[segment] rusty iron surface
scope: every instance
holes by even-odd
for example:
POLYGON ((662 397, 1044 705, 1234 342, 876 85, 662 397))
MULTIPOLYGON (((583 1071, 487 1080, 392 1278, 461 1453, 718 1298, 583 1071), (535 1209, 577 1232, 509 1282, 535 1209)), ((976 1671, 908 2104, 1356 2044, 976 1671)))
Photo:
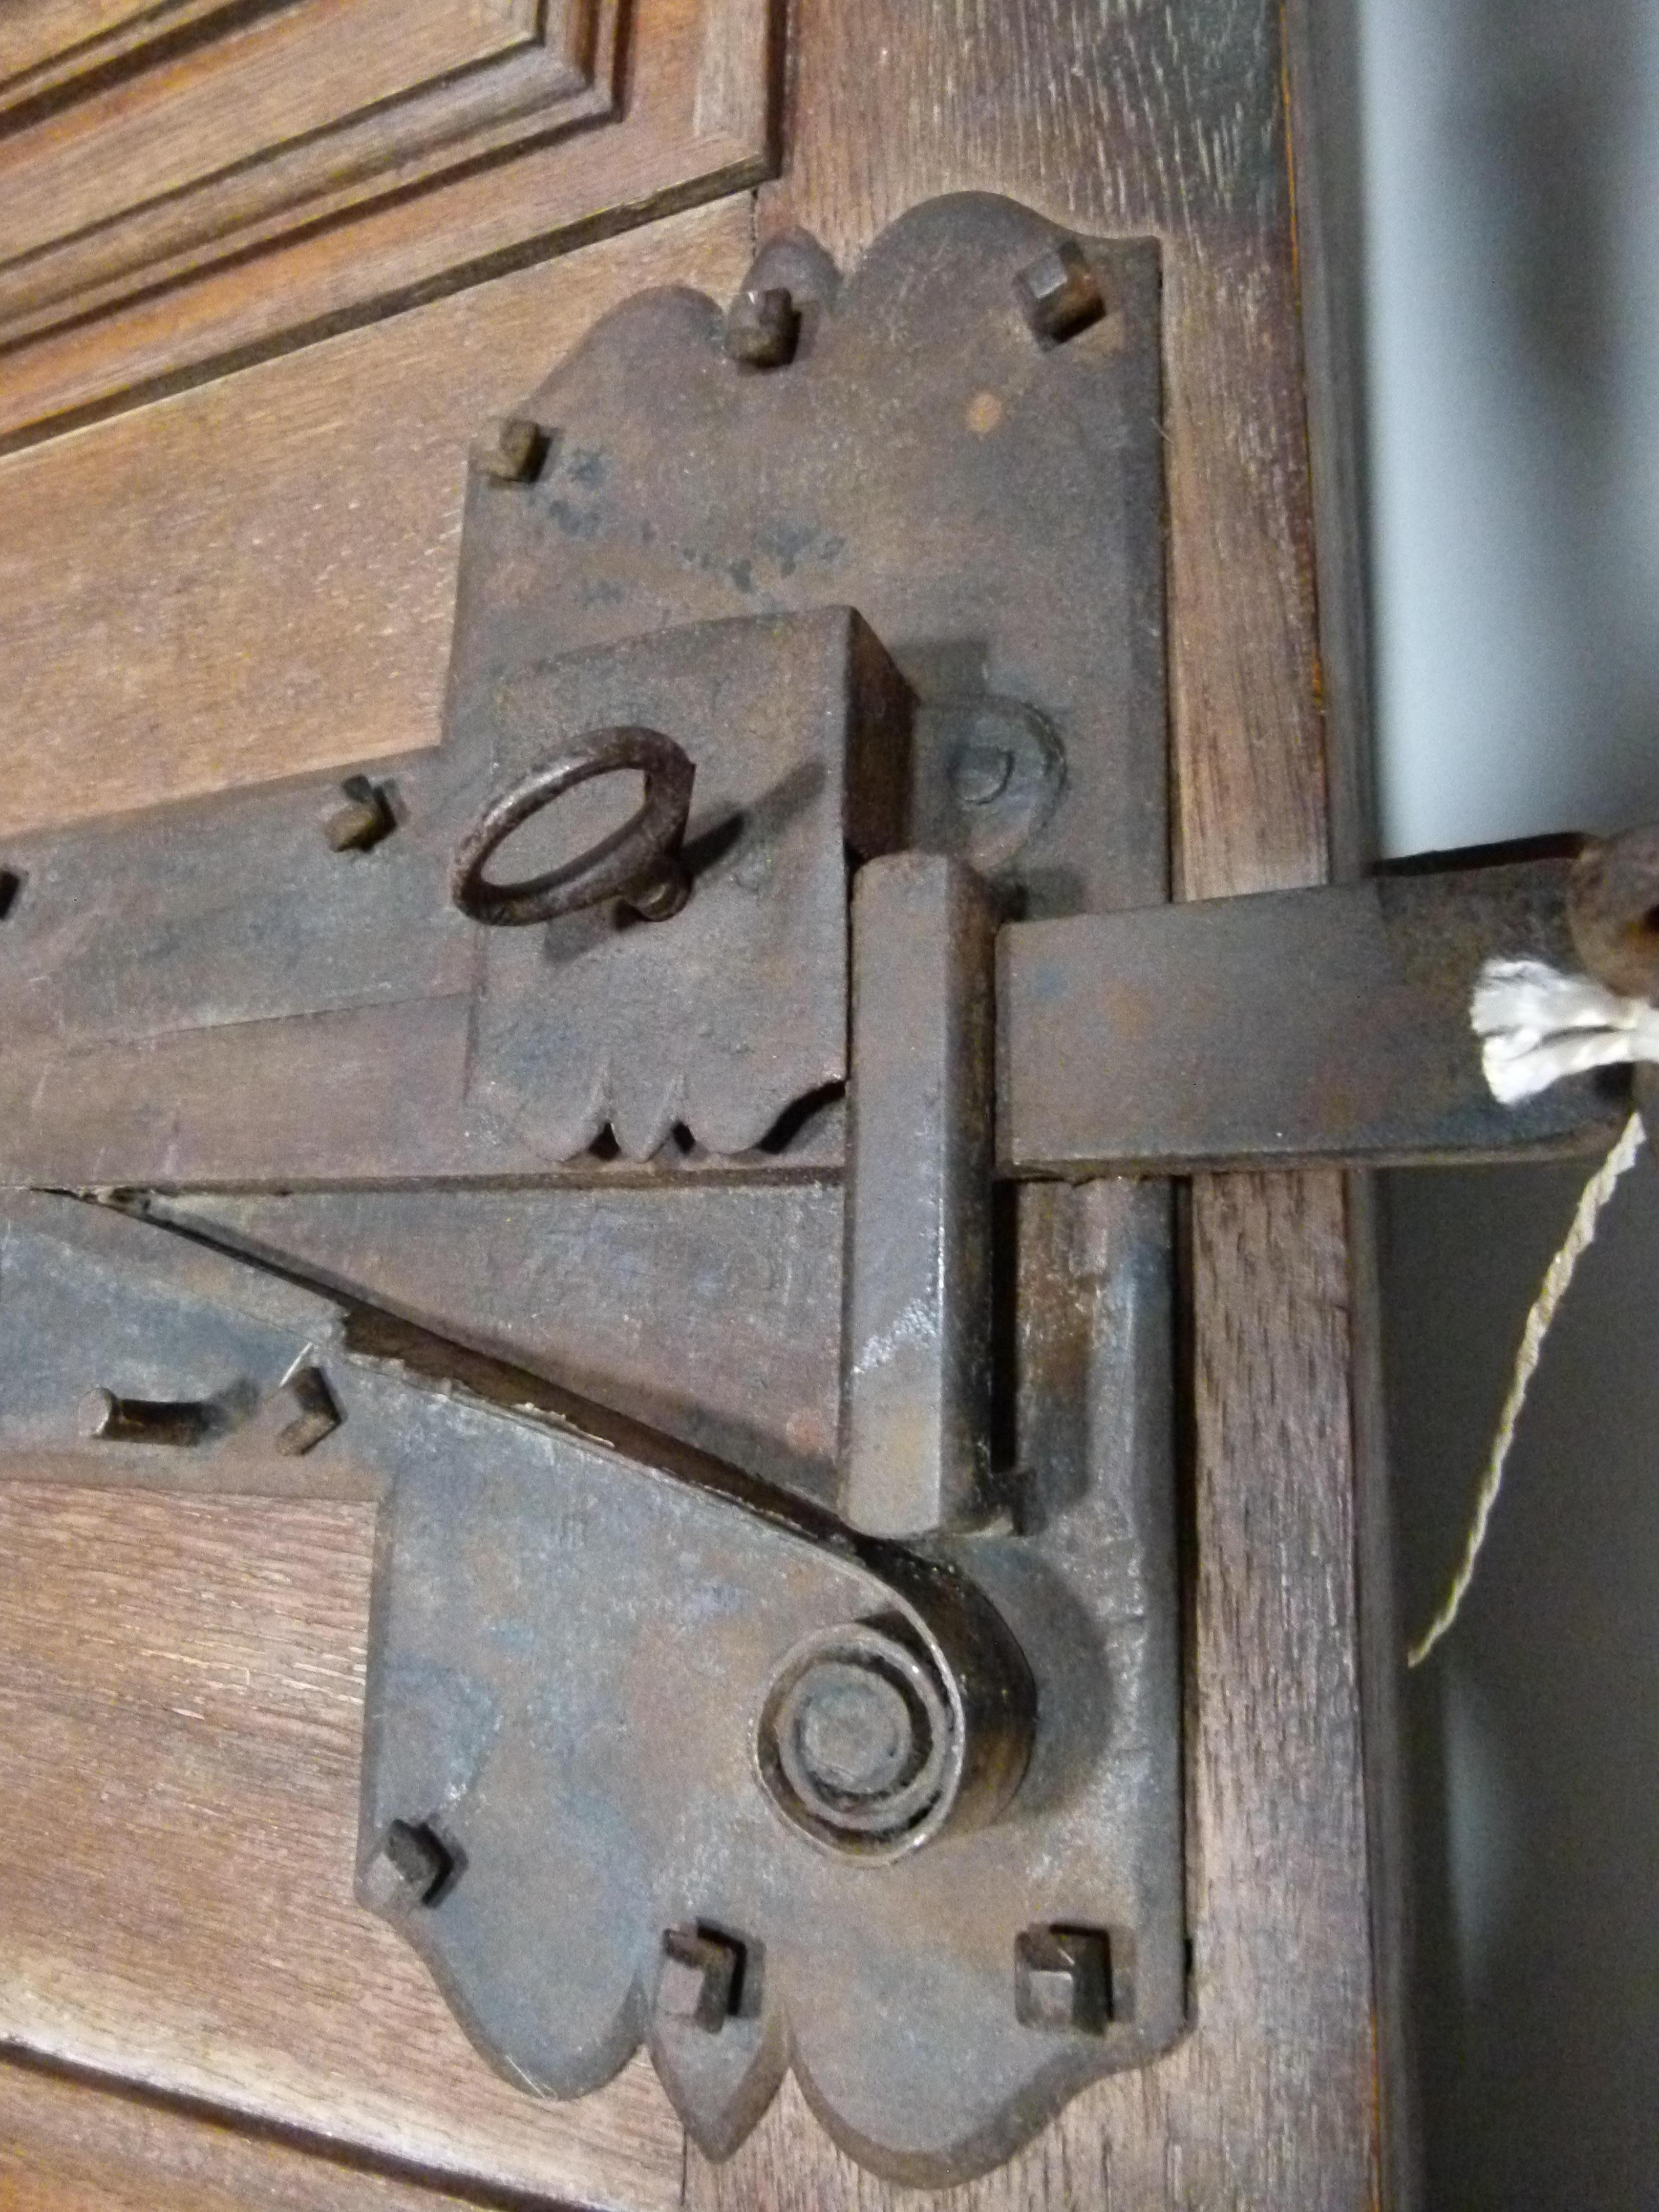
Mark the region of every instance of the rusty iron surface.
MULTIPOLYGON (((999 946, 997 1174, 1003 1178, 1220 1169, 1303 1160, 1375 1166, 1583 1151, 1606 1142, 1630 1094, 1627 1075, 1574 1079, 1513 1109, 1490 1098, 1468 1018, 1468 997, 1485 957, 1534 956, 1571 969, 1581 963, 1568 927, 1568 862, 1549 860, 1004 927, 999 946)), ((100 1044, 74 1036, 93 994, 74 984, 79 1011, 21 1008, 18 1034, 0 1055, 0 1179, 72 1187, 557 1180, 589 1185, 717 1180, 793 1183, 840 1176, 844 1125, 832 1077, 777 1142, 729 1158, 685 1140, 644 1162, 587 1154, 560 1169, 549 1159, 597 1118, 587 1098, 534 1083, 539 1052, 503 990, 474 1036, 469 992, 443 990, 416 1006, 375 1002, 368 981, 319 943, 315 964, 362 988, 362 1003, 307 1020, 250 1019, 213 1030, 187 1026, 100 1044), (60 1018, 66 1045, 47 1039, 60 1018)), ((434 984, 458 982, 469 954, 408 911, 382 976, 420 962, 434 984)), ((171 987, 150 957, 129 999, 118 962, 97 995, 134 1030, 171 987)), ((678 1094, 660 1068, 641 1123, 623 1122, 634 1150, 647 1147, 678 1094)), ((50 952, 19 935, 3 948, 48 981, 50 952)), ((842 1058, 825 1021, 813 1069, 833 1069, 842 1058)), ((252 836, 249 854, 287 854, 281 838, 252 836)), ((136 898, 135 951, 153 952, 136 898)), ((798 1058, 779 1087, 789 1090, 810 1063, 798 1058)), ((257 913, 259 870, 250 859, 251 903, 257 913)))
MULTIPOLYGON (((689 2126, 716 2156, 736 2146, 792 2063, 829 2128, 855 2156, 899 2179, 943 2183, 997 2164, 1086 2081, 1165 2046, 1183 2022, 1176 1661, 1169 1453, 1167 1197, 1150 1186, 1023 1193, 1012 1253, 1023 1317, 1009 1414, 1018 1453, 1033 1466, 1022 1531, 906 1547, 854 1538, 830 1516, 512 1370, 183 1234, 83 1200, 18 1193, 0 1212, 0 1456, 43 1462, 194 1460, 214 1487, 258 1486, 294 1416, 296 1368, 325 1389, 332 1424, 289 1468, 330 1492, 351 1475, 380 1494, 359 1890, 420 1948, 478 2045, 513 2078, 557 2096, 595 2087, 644 2040, 689 2126), (862 1626, 927 1691, 941 1757, 872 1747, 847 1636, 862 1626), (1024 1960, 1033 1929, 1083 1929, 1114 1963, 1109 2005, 1032 2010, 1024 1960), (793 1747, 829 1797, 828 1833, 786 1815, 768 1772, 776 1692, 796 1690, 819 1670, 793 1747), (77 1412, 88 1385, 131 1401, 216 1409, 191 1438, 86 1438, 77 1412)), ((894 1701, 873 1682, 882 1727, 894 1701)))
POLYGON ((1628 996, 1659 1003, 1659 825, 1648 825, 1608 839, 1589 839, 1574 862, 1568 889, 1569 917, 1573 944, 1582 965, 1611 989, 1628 996))
MULTIPOLYGON (((491 724, 382 778, 398 826, 365 849, 337 842, 338 784, 314 778, 158 810, 18 844, 22 884, 0 941, 0 1176, 74 1186, 436 1178, 538 1170, 583 1151, 608 1127, 624 1156, 647 1158, 677 1128, 715 1155, 757 1146, 784 1111, 846 1076, 847 851, 885 851, 902 834, 910 699, 879 645, 848 609, 678 628, 663 636, 541 660, 502 688, 491 724), (693 891, 684 910, 647 930, 611 906, 517 932, 485 928, 450 904, 453 853, 496 792, 580 732, 625 720, 672 723, 699 766, 684 860, 693 891)), ((605 831, 615 794, 589 784, 563 797, 556 828, 575 853, 605 831)))
POLYGON ((508 483, 475 472, 469 487, 451 688, 451 730, 491 720, 498 689, 553 649, 613 643, 687 621, 843 604, 859 608, 921 701, 908 842, 971 857, 1017 888, 1031 911, 1052 915, 1148 901, 1167 888, 1159 264, 1153 242, 1075 239, 1034 211, 988 194, 958 194, 914 207, 880 236, 848 277, 799 234, 763 248, 739 302, 787 292, 797 325, 787 358, 766 368, 732 354, 730 319, 685 289, 640 294, 608 315, 518 410, 544 430, 548 454, 533 479, 508 483), (1089 276, 1101 312, 1055 343, 1035 337, 1018 281, 1062 246, 1089 276))
POLYGON ((854 879, 852 1081, 848 1101, 841 1513, 854 1527, 875 1535, 912 1536, 981 1524, 993 1507, 990 1463, 995 902, 965 864, 939 855, 905 853, 871 863, 854 879))
MULTIPOLYGON (((587 1150, 608 1128, 624 1157, 647 1160, 679 1129, 687 1142, 726 1156, 756 1148, 788 1109, 847 1076, 848 854, 883 854, 902 841, 910 696, 870 628, 845 606, 694 624, 497 672, 476 732, 458 704, 451 720, 455 742, 490 747, 492 790, 508 787, 549 751, 607 723, 637 723, 669 732, 690 757, 697 775, 683 859, 692 888, 683 910, 647 927, 605 908, 571 914, 537 928, 485 929, 465 1092, 469 1114, 504 1150, 555 1164, 587 1150)), ((592 781, 568 793, 558 809, 562 852, 580 853, 615 823, 615 792, 592 781)))
POLYGON ((691 890, 689 873, 679 860, 696 770, 682 747, 661 732, 634 725, 590 729, 557 746, 492 799, 458 848, 452 864, 451 901, 471 919, 492 926, 532 927, 622 897, 641 919, 668 919, 683 907, 691 890), (487 873, 487 864, 514 831, 586 781, 627 771, 640 773, 645 793, 636 813, 577 855, 534 877, 504 883, 487 873))
POLYGON ((815 1503, 835 1503, 842 1252, 842 1193, 836 1185, 750 1183, 623 1188, 198 1194, 151 1200, 151 1212, 261 1257, 274 1257, 347 1297, 363 1299, 579 1394, 606 1401, 653 1427, 815 1503))
MULTIPOLYGON (((959 854, 1044 915, 1094 910, 1163 896, 1167 847, 1158 250, 1152 242, 1079 240, 1011 201, 964 194, 911 210, 844 281, 810 240, 777 240, 762 251, 736 316, 683 289, 645 294, 617 308, 477 453, 470 472, 444 745, 346 779, 311 777, 12 842, 0 855, 0 1180, 70 1186, 294 1186, 550 1176, 604 1136, 665 1174, 809 1172, 839 1156, 839 1131, 778 1117, 844 1079, 845 880, 826 855, 838 795, 852 848, 867 856, 898 842, 959 854), (695 889, 684 912, 647 933, 591 914, 516 933, 482 932, 448 903, 448 862, 491 796, 581 728, 638 722, 680 743, 698 773, 686 848, 695 889), (1101 310, 1058 339, 1035 331, 1015 283, 1061 248, 1085 270, 1101 310), (785 644, 838 609, 857 608, 920 704, 909 732, 884 656, 864 642, 835 671, 785 644), (749 619, 756 643, 696 626, 749 619), (849 704, 858 758, 842 777, 849 704)), ((592 784, 559 807, 566 858, 618 819, 592 784)))
POLYGON ((1005 1173, 1081 1176, 1127 1168, 1161 1173, 1322 1160, 1368 1167, 1553 1153, 1606 1146, 1628 1109, 1628 1073, 1566 1080, 1516 1108, 1498 1104, 1486 1085, 1469 1016, 1470 994, 1487 956, 1531 957, 1575 968, 1565 912, 1569 861, 1552 859, 1443 872, 1386 874, 1358 884, 1237 897, 1060 923, 1014 924, 999 940, 999 1152, 1005 1173))

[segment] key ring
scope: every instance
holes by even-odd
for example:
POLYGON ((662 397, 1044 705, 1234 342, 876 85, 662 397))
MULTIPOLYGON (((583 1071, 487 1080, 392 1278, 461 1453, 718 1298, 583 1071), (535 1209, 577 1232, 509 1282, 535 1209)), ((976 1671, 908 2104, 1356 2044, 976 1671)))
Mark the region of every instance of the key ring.
POLYGON ((619 896, 647 921, 666 920, 684 906, 691 889, 679 854, 688 817, 695 765, 679 745, 659 731, 626 725, 589 731, 543 759, 519 781, 493 799, 455 850, 450 884, 453 902, 473 920, 492 927, 541 923, 619 896), (506 884, 493 882, 483 874, 489 859, 515 829, 574 787, 600 775, 632 769, 645 775, 645 800, 627 823, 569 862, 535 878, 506 884))

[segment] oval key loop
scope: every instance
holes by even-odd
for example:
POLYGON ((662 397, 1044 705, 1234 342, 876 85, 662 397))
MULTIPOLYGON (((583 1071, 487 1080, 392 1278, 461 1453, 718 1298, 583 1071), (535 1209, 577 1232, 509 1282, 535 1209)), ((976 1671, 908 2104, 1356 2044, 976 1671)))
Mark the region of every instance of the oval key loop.
POLYGON ((453 903, 473 920, 490 926, 519 926, 544 922, 621 896, 647 920, 665 920, 680 909, 690 895, 690 883, 678 856, 689 813, 695 765, 679 745, 661 732, 636 726, 590 730, 542 760, 518 782, 494 798, 457 848, 451 872, 453 903), (533 878, 501 884, 485 878, 485 865, 515 829, 571 789, 595 777, 628 769, 645 775, 644 802, 627 823, 569 862, 533 878))

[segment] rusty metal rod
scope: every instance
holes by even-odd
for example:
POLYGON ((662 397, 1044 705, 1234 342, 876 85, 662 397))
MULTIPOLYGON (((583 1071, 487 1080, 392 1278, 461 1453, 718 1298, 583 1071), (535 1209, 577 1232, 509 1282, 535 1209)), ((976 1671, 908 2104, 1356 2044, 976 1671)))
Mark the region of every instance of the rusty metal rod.
POLYGON ((1629 1108, 1627 1074, 1575 1078, 1517 1107, 1500 1106, 1487 1089, 1468 1015, 1471 993, 1486 957, 1529 957, 1577 969, 1566 915, 1570 860, 1554 858, 1461 871, 1389 873, 1362 883, 1006 927, 999 937, 999 1170, 1006 1176, 1078 1177, 1121 1170, 1168 1173, 1325 1162, 1349 1165, 1425 1164, 1595 1149, 1611 1141, 1629 1108))
POLYGON ((852 1079, 848 1123, 842 1418, 841 1513, 854 1527, 872 1535, 902 1536, 974 1525, 988 1510, 991 1351, 990 1280, 995 912, 990 896, 969 867, 940 856, 907 853, 871 861, 855 879, 853 914, 852 1079))

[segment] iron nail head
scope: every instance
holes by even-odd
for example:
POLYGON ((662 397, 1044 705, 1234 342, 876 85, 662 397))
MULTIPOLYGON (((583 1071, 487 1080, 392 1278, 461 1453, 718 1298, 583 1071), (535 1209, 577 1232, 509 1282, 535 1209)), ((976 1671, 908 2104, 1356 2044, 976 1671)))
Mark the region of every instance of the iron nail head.
POLYGON ((413 1904, 433 1905, 448 1881, 455 1866, 453 1855, 428 1824, 393 1820, 362 1876, 365 1900, 382 1911, 413 1904))
POLYGON ((656 2008, 661 2015, 711 2033, 717 2033, 733 2011, 742 1958, 740 1947, 729 1940, 697 1930, 671 1929, 664 1933, 656 1995, 656 2008))
POLYGON ((726 325, 726 348, 731 359, 753 368, 776 368, 792 361, 799 336, 799 319, 791 292, 786 288, 748 289, 738 292, 728 312, 726 325))
POLYGON ((510 414, 489 422, 473 449, 476 465, 485 476, 501 483, 532 483, 539 475, 547 458, 550 442, 550 431, 527 416, 510 414))
POLYGON ((1015 292, 1034 334, 1051 345, 1063 343, 1105 314, 1105 303, 1101 284, 1080 246, 1073 240, 1061 239, 1028 264, 1015 278, 1015 292))
POLYGON ((1015 2014, 1020 2024, 1043 2031, 1101 2033, 1109 2015, 1109 1945, 1104 1932, 1072 1928, 1042 1927, 1027 1929, 1017 1937, 1015 1948, 1015 2014))
POLYGON ((325 817, 322 827, 330 848, 337 854, 368 852, 391 835, 398 824, 386 789, 363 775, 348 778, 340 787, 345 802, 325 817))
POLYGON ((277 1432, 275 1441, 277 1452, 285 1456, 300 1456, 308 1452, 341 1425, 343 1417, 322 1369, 302 1356, 289 1370, 277 1387, 277 1395, 293 1413, 277 1432))

